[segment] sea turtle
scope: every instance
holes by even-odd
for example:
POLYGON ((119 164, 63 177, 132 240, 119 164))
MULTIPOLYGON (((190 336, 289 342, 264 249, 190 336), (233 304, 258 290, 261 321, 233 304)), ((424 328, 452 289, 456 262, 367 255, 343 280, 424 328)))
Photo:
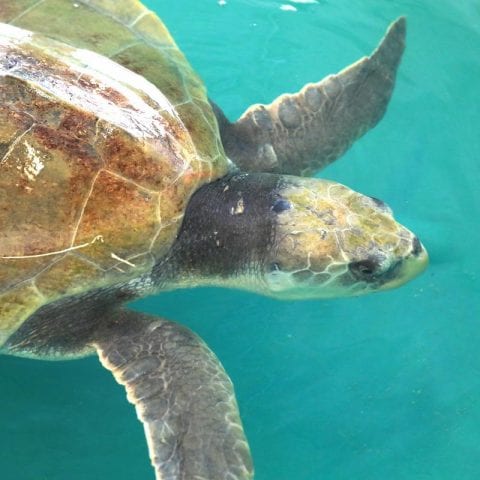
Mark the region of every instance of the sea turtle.
POLYGON ((391 210, 382 201, 362 195, 331 181, 289 175, 310 175, 334 160, 382 117, 391 94, 404 45, 405 19, 395 21, 373 54, 318 83, 306 85, 299 93, 279 97, 270 105, 255 105, 233 124, 207 97, 206 91, 158 17, 135 0, 1 0, 0 5, 0 257, 0 348, 3 353, 35 358, 60 359, 81 357, 96 352, 104 366, 124 385, 144 427, 156 479, 249 479, 254 473, 231 382, 211 350, 188 329, 166 320, 127 309, 125 302, 162 290, 203 285, 231 286, 281 298, 316 298, 359 294, 391 288, 411 279, 426 267, 427 253, 415 235, 394 221, 391 210))

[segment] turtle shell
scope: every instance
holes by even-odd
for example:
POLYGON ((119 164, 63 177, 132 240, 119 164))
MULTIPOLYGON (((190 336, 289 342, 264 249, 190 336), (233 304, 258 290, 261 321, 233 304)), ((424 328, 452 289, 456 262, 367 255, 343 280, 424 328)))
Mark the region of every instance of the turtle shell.
POLYGON ((95 0, 75 3, 62 0, 11 0, 0 3, 0 20, 38 30, 46 28, 52 38, 8 25, 0 27, 0 226, 0 345, 39 307, 62 297, 121 282, 142 274, 164 255, 174 241, 188 199, 198 187, 226 174, 228 166, 219 138, 215 119, 209 105, 204 88, 158 18, 135 1, 95 0), (125 66, 98 54, 75 46, 92 48, 125 66), (69 31, 69 38, 63 36, 60 26, 69 31), (69 45, 56 40, 68 40, 69 45))

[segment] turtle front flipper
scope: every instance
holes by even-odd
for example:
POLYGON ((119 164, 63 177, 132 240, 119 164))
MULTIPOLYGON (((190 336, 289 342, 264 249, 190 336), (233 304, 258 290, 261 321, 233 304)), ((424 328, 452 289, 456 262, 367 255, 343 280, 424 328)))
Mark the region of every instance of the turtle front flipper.
POLYGON ((400 17, 389 28, 384 38, 371 56, 363 58, 335 75, 328 76, 318 83, 305 85, 298 93, 282 95, 269 105, 254 104, 235 123, 231 123, 217 106, 213 105, 217 118, 225 151, 241 170, 252 172, 267 172, 302 175, 310 175, 320 170, 338 158, 360 137, 377 124, 385 112, 393 90, 397 70, 405 47, 406 21, 404 17, 400 17))
POLYGON ((220 480, 226 479, 245 480, 253 478, 253 470, 248 445, 245 438, 231 381, 216 357, 198 337, 184 327, 162 319, 126 310, 118 310, 111 315, 96 334, 93 342, 103 366, 110 370, 118 382, 126 387, 129 401, 135 405, 139 419, 143 422, 151 459, 158 480, 190 480, 199 479, 220 480))

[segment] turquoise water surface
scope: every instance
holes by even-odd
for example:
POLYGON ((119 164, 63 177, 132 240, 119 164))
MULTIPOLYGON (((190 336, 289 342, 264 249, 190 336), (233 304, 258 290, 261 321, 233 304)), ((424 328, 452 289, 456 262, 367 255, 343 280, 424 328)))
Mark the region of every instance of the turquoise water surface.
MULTIPOLYGON (((284 91, 296 91, 305 83, 333 73, 373 50, 391 20, 404 13, 409 18, 407 48, 392 102, 384 121, 321 175, 383 200, 394 209, 397 219, 417 233, 430 252, 431 264, 426 274, 400 289, 366 297, 325 301, 281 302, 242 292, 212 289, 173 292, 137 302, 135 308, 162 315, 187 325, 203 337, 220 358, 233 379, 256 467, 256 480, 364 480, 396 479, 472 480, 480 478, 480 226, 480 3, 475 0, 325 0, 309 3, 277 0, 229 0, 222 6, 215 0, 151 0, 146 4, 158 12, 208 86, 210 95, 233 119, 253 102, 268 102, 284 91), (296 11, 280 9, 284 4, 296 7, 296 11)), ((93 357, 82 361, 52 363, 0 357, 0 479, 7 480, 153 479, 142 429, 122 390, 93 357)))

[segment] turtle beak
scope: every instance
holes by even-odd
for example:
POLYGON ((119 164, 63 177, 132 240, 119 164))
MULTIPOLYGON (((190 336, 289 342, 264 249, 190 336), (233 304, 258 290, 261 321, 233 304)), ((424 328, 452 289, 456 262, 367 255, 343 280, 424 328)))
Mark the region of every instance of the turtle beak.
POLYGON ((385 283, 380 289, 384 290, 398 287, 404 284, 423 273, 428 266, 429 260, 428 252, 418 238, 415 236, 412 242, 412 248, 411 253, 400 262, 395 276, 392 280, 385 283))
POLYGON ((428 252, 418 238, 419 237, 414 237, 412 244, 412 252, 410 256, 405 260, 405 270, 406 276, 410 279, 414 278, 422 273, 428 266, 429 260, 428 252))

